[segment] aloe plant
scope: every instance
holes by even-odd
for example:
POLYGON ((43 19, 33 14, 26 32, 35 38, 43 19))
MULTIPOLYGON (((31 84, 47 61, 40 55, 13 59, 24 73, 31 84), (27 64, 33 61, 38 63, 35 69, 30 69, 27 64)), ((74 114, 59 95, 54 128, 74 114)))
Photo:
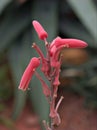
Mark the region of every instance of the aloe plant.
MULTIPOLYGON (((67 0, 69 1, 64 0, 60 1, 56 0, 49 1, 49 0, 41 2, 41 4, 39 0, 29 0, 24 2, 8 0, 4 0, 0 1, 0 58, 2 62, 3 56, 4 54, 8 60, 8 64, 9 64, 11 69, 12 79, 14 82, 14 107, 12 115, 13 118, 16 119, 22 111, 26 103, 26 99, 29 94, 29 99, 39 116, 41 121, 45 118, 48 122, 49 120, 48 114, 49 112, 49 107, 47 102, 46 101, 41 89, 40 88, 40 83, 35 81, 37 81, 36 77, 33 77, 30 86, 33 92, 33 96, 31 90, 26 93, 21 92, 17 89, 22 73, 25 68, 31 57, 36 55, 35 51, 32 51, 31 46, 32 41, 35 41, 45 54, 45 50, 43 46, 41 46, 41 42, 39 42, 34 30, 32 28, 31 24, 32 20, 36 19, 40 21, 48 31, 49 36, 48 40, 51 41, 57 34, 63 37, 72 37, 84 40, 85 41, 89 44, 89 46, 87 50, 89 49, 89 53, 91 57, 89 62, 87 62, 87 64, 80 66, 79 69, 87 70, 86 71, 87 78, 82 78, 83 82, 76 84, 78 87, 72 86, 72 89, 82 95, 86 96, 86 98, 92 101, 96 101, 97 97, 95 93, 97 92, 96 84, 97 84, 96 82, 92 82, 96 80, 96 71, 94 71, 96 67, 97 62, 96 57, 96 51, 95 51, 97 47, 96 40, 97 42, 96 36, 97 32, 96 31, 96 17, 97 11, 96 9, 97 5, 96 1, 88 0, 83 1, 77 0, 67 0), (36 91, 40 98, 40 102, 36 97, 36 91), (36 90, 33 86, 33 85, 38 86, 36 90), (88 87, 92 89, 94 91, 89 91, 88 87), (79 5, 83 5, 81 6, 79 8, 79 5), (20 71, 17 71, 17 67, 18 69, 20 71), (83 14, 83 10, 85 10, 84 12, 83 14), (87 68, 89 68, 89 72, 88 70, 87 68), (81 88, 81 92, 80 89, 77 88, 81 88), (88 96, 88 94, 90 95, 92 96, 88 96), (41 108, 37 107, 40 106, 41 108), (82 88, 80 87, 83 86, 82 88)), ((0 73, 0 79, 2 79, 5 72, 4 70, 3 74, 0 73)), ((0 88, 0 93, 4 94, 3 93, 2 90, 0 88)), ((2 83, 0 80, 0 85, 1 87, 2 83)), ((0 72, 1 72, 2 67, 1 66, 0 72)), ((65 67, 63 64, 63 68, 65 67)), ((95 105, 96 107, 96 103, 94 103, 95 105)))

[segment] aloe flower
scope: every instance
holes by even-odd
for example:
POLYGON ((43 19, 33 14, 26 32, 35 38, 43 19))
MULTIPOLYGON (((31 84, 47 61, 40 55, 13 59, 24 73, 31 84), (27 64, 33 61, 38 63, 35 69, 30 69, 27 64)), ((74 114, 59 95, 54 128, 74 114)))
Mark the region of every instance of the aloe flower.
POLYGON ((27 90, 28 86, 33 75, 34 73, 40 81, 42 85, 42 89, 43 93, 48 100, 49 102, 50 107, 50 111, 49 115, 51 119, 51 121, 50 125, 44 121, 44 126, 46 129, 47 130, 55 130, 55 126, 59 126, 59 125, 61 122, 60 116, 58 112, 58 109, 60 105, 62 100, 63 100, 63 96, 61 96, 60 100, 56 103, 57 94, 58 90, 58 86, 60 85, 59 77, 61 69, 60 71, 60 69, 62 62, 61 63, 61 58, 62 56, 60 54, 61 50, 65 48, 83 48, 87 47, 87 43, 81 40, 77 39, 66 39, 59 37, 59 36, 54 39, 51 43, 47 42, 48 33, 46 32, 42 26, 38 21, 34 20, 32 23, 37 34, 40 40, 43 40, 45 44, 44 43, 46 50, 47 54, 45 55, 36 43, 33 43, 32 47, 35 49, 39 56, 39 58, 33 57, 30 62, 26 69, 27 70, 25 70, 20 82, 19 89, 26 90, 27 90), (50 84, 50 86, 48 86, 48 85, 39 73, 36 71, 37 67, 39 67, 40 63, 41 64, 40 68, 45 77, 46 77, 50 84))
POLYGON ((67 45, 68 48, 83 48, 87 47, 87 43, 83 41, 78 39, 74 39, 68 38, 69 39, 65 38, 64 39, 62 38, 58 37, 54 39, 50 45, 50 49, 51 48, 54 46, 58 47, 62 45, 67 45))
POLYGON ((34 73, 36 68, 40 65, 40 58, 33 57, 30 62, 23 74, 23 75, 20 82, 19 89, 23 90, 23 91, 27 90, 29 84, 32 77, 34 73))
POLYGON ((83 48, 87 47, 87 43, 81 40, 77 39, 63 39, 59 37, 56 38, 51 42, 50 47, 51 63, 51 66, 54 67, 56 67, 58 63, 59 56, 60 52, 63 48, 83 48))
POLYGON ((48 37, 48 34, 47 33, 38 21, 34 20, 32 23, 34 27, 34 28, 36 31, 38 35, 39 39, 44 40, 48 37))

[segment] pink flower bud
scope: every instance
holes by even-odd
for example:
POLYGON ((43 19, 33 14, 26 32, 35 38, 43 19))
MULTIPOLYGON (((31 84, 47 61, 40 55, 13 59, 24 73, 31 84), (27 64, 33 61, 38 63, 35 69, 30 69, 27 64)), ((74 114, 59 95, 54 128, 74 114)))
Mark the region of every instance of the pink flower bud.
POLYGON ((40 59, 35 57, 33 57, 30 62, 23 74, 23 75, 20 82, 19 89, 26 91, 25 90, 27 89, 31 79, 33 75, 35 70, 40 64, 40 59))
POLYGON ((47 33, 38 21, 34 20, 32 23, 36 32, 37 32, 39 39, 44 40, 48 37, 48 34, 47 33))
POLYGON ((87 43, 81 40, 75 39, 63 39, 59 37, 55 38, 57 39, 54 39, 50 46, 52 48, 54 46, 58 47, 62 45, 67 45, 68 48, 84 48, 88 46, 87 43))

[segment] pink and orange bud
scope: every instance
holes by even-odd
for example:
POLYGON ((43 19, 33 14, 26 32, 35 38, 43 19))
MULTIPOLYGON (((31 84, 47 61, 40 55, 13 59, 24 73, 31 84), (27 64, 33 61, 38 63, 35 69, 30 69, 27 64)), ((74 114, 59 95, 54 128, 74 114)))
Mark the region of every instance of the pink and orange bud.
POLYGON ((38 21, 34 20, 32 23, 36 32, 37 32, 39 39, 44 40, 48 37, 48 34, 47 33, 42 26, 38 21))
POLYGON ((19 89, 23 90, 24 91, 27 89, 33 75, 35 70, 40 64, 40 59, 35 57, 33 57, 30 62, 23 74, 23 75, 20 82, 19 89))
POLYGON ((59 37, 55 38, 57 39, 54 39, 50 46, 52 48, 54 46, 58 47, 62 45, 65 45, 69 48, 84 48, 88 46, 87 43, 81 40, 75 39, 63 39, 59 37))

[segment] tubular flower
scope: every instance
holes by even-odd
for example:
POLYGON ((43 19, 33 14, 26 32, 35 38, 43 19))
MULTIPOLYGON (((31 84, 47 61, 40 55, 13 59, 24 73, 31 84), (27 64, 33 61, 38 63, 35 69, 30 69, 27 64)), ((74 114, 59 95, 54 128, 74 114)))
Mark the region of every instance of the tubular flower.
POLYGON ((72 38, 67 39, 63 39, 59 37, 58 37, 54 39, 50 46, 52 48, 54 46, 59 47, 61 45, 67 45, 68 48, 83 48, 87 47, 87 43, 81 40, 75 39, 70 39, 72 38))
POLYGON ((39 39, 44 40, 48 37, 48 34, 47 33, 42 26, 38 21, 34 20, 32 23, 36 32, 37 32, 39 39))
POLYGON ((35 57, 33 57, 30 62, 23 74, 23 75, 20 82, 19 89, 23 90, 24 91, 27 89, 31 79, 34 73, 36 68, 40 65, 40 59, 35 57))
POLYGON ((52 67, 56 67, 58 62, 59 56, 61 50, 66 47, 69 48, 83 48, 87 47, 87 43, 84 42, 84 41, 76 39, 63 39, 59 37, 58 37, 54 39, 50 45, 50 51, 51 61, 51 65, 52 67))

